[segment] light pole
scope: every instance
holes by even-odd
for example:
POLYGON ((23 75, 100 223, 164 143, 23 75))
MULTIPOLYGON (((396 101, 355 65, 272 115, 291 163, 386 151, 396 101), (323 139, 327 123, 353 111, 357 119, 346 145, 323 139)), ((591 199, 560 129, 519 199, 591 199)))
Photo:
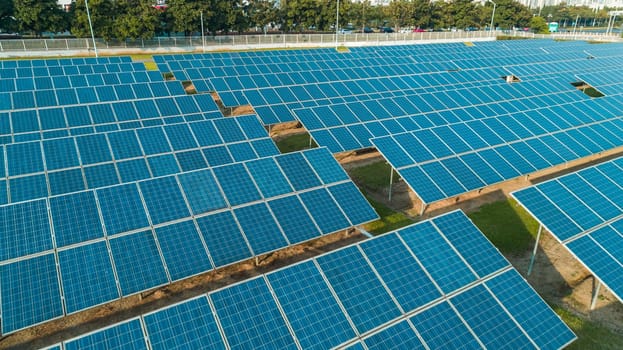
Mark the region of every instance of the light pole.
POLYGON ((340 2, 341 1, 337 0, 336 13, 336 26, 335 24, 336 32, 336 41, 335 46, 336 44, 336 51, 338 48, 338 44, 339 26, 339 6, 340 2))
POLYGON ((202 46, 202 50, 205 54, 205 41, 204 30, 204 26, 203 11, 200 12, 201 26, 201 30, 202 46))
POLYGON ((486 0, 488 1, 492 3, 493 3, 493 9, 491 19, 490 30, 493 31, 494 31, 493 24, 494 26, 494 20, 495 12, 497 4, 494 1, 490 0, 486 0))
POLYGON ((91 36, 94 48, 95 56, 98 57, 98 53, 95 40, 94 33, 93 29, 92 22, 88 5, 88 0, 85 0, 85 4, 88 20, 89 25, 91 33, 91 36))

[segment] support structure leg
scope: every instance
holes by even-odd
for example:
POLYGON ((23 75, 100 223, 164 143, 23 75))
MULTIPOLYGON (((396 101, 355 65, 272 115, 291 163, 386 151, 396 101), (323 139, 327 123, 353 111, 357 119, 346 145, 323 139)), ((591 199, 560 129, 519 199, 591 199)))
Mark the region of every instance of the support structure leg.
POLYGON ((594 276, 592 277, 596 280, 596 284, 594 288, 593 289, 593 294, 590 307, 590 310, 594 310, 600 291, 601 283, 601 281, 597 280, 594 276))
POLYGON ((394 170, 393 170, 390 165, 390 174, 389 191, 389 197, 388 199, 390 203, 392 199, 392 194, 393 176, 394 170))
POLYGON ((420 213, 420 216, 422 216, 427 207, 427 204, 426 204, 422 202, 420 213))
POLYGON ((540 224, 538 231, 536 239, 534 248, 532 253, 528 270, 527 274, 530 275, 532 271, 535 260, 536 255, 542 231, 543 226, 541 225, 540 224))

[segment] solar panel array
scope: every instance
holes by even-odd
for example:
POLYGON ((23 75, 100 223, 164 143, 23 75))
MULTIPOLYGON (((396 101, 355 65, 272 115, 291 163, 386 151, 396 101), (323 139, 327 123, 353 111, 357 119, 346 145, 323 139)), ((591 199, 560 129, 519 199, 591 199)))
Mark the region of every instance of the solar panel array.
POLYGON ((99 133, 87 135, 11 144, 0 147, 0 159, 3 166, 0 172, 0 204, 5 204, 63 194, 178 173, 279 154, 275 145, 255 116, 212 119, 203 121, 99 133))
POLYGON ((373 143, 424 203, 430 203, 561 164, 623 145, 623 119, 622 96, 615 96, 582 102, 536 109, 522 113, 452 124, 374 139, 373 143))
MULTIPOLYGON (((95 85, 91 91, 118 91, 122 86, 136 93, 123 101, 85 103, 81 101, 58 107, 14 109, 0 114, 0 217, 5 218, 0 224, 0 302, 3 334, 9 334, 28 327, 134 294, 376 219, 377 215, 330 153, 324 148, 281 155, 255 115, 224 118, 210 95, 185 95, 178 82, 153 82, 145 84, 95 85)), ((31 97, 45 91, 77 93, 81 88, 26 91, 31 97)), ((11 97, 25 92, 8 92, 11 97)))
POLYGON ((456 211, 432 219, 271 272, 64 342, 65 349, 90 348, 159 349, 216 348, 245 349, 312 349, 343 348, 376 349, 399 348, 417 349, 458 348, 526 348, 559 349, 574 341, 575 335, 534 291, 461 211, 456 211))
POLYGON ((566 175, 511 193, 514 198, 525 208, 595 276, 621 301, 623 301, 623 250, 623 186, 623 158, 619 158, 566 175))

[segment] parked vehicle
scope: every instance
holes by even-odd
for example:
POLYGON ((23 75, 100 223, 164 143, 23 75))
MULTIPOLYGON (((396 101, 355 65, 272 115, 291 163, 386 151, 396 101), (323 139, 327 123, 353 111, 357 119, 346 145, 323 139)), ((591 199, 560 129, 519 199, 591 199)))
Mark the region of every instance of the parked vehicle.
POLYGON ((382 33, 393 33, 394 31, 394 29, 390 27, 382 27, 381 30, 382 33))
POLYGON ((362 33, 372 33, 375 31, 372 28, 368 27, 363 27, 362 29, 362 33))

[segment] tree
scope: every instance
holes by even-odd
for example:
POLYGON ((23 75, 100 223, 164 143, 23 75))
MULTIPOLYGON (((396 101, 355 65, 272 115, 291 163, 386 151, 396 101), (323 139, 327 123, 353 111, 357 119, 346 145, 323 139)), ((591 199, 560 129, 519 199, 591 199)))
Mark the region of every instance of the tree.
POLYGON ((173 21, 172 27, 175 32, 184 32, 185 36, 189 36, 193 32, 200 30, 201 25, 200 20, 203 7, 199 1, 193 0, 169 0, 168 5, 167 12, 169 12, 173 21))
POLYGON ((56 0, 14 0, 14 15, 21 30, 34 32, 38 37, 43 32, 49 30, 58 31, 66 28, 64 13, 58 5, 56 0))
MULTIPOLYGON (((522 28, 528 26, 532 17, 531 13, 527 7, 513 0, 496 0, 497 4, 494 21, 494 27, 499 27, 508 29, 517 27, 522 28)), ((493 7, 491 3, 487 3, 488 10, 488 19, 490 19, 493 7)))
POLYGON ((478 9, 476 4, 470 0, 454 0, 446 4, 443 8, 443 20, 444 26, 451 27, 455 27, 459 29, 470 27, 475 27, 479 25, 478 9))
POLYGON ((532 32, 542 34, 547 34, 548 32, 548 25, 545 19, 541 17, 537 16, 535 16, 531 18, 530 23, 530 27, 532 32))
POLYGON ((413 20, 415 13, 415 9, 413 1, 409 0, 392 0, 387 8, 386 7, 388 16, 392 21, 397 30, 402 26, 408 24, 413 24, 413 20))
POLYGON ((117 0, 116 3, 113 31, 116 38, 120 40, 133 39, 149 39, 154 37, 158 20, 158 10, 152 7, 152 0, 117 0))
MULTIPOLYGON (((109 40, 113 38, 113 28, 115 12, 113 4, 111 0, 88 0, 89 10, 92 22, 93 29, 95 37, 100 37, 105 40, 109 40)), ((77 0, 74 4, 74 17, 71 29, 72 34, 81 38, 88 37, 91 35, 87 13, 86 11, 85 0, 77 0)))
POLYGON ((14 16, 14 9, 13 0, 0 0, 0 32, 13 32, 17 30, 17 23, 14 16))
POLYGON ((248 13, 249 19, 249 23, 257 28, 261 28, 264 29, 268 26, 277 22, 279 15, 279 11, 274 0, 251 0, 249 4, 248 13))

